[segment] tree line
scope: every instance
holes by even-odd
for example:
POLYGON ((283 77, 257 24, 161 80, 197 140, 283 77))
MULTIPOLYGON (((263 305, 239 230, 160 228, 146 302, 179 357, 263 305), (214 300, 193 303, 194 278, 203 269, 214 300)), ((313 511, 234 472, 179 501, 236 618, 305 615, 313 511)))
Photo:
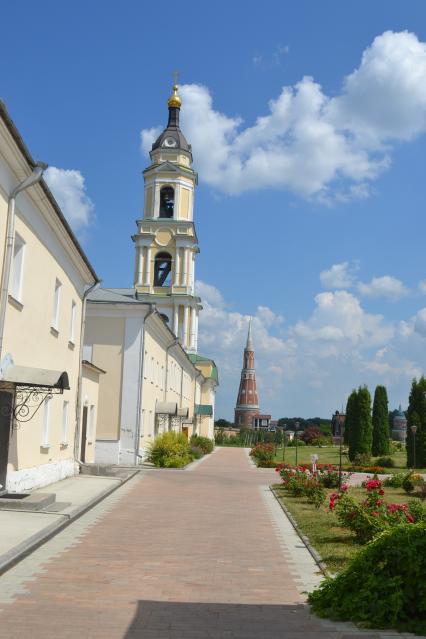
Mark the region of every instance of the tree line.
MULTIPOLYGON (((375 390, 373 405, 371 408, 371 396, 367 386, 362 386, 352 391, 347 401, 344 437, 344 441, 348 448, 348 454, 351 461, 355 461, 389 454, 390 450, 390 438, 388 400, 386 388, 380 385, 375 390)), ((407 436, 406 440, 407 462, 407 467, 417 466, 421 468, 426 466, 426 380, 423 376, 418 380, 414 379, 412 383, 407 414, 407 436), (415 436, 411 428, 414 424, 418 427, 415 436), (415 437, 416 458, 414 461, 414 438, 415 437)))

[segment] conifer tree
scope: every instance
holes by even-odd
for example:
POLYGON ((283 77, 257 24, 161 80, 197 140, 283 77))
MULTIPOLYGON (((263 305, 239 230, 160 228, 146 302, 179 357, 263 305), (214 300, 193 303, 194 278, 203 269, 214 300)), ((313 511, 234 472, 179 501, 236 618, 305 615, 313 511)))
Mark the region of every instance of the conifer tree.
POLYGON ((376 456, 389 454, 389 432, 388 409, 388 400, 386 388, 380 385, 376 387, 374 396, 372 422, 373 433, 372 438, 372 452, 373 456, 376 456))
POLYGON ((407 412, 407 437, 406 441, 407 459, 407 467, 414 467, 414 450, 413 441, 414 437, 410 427, 415 424, 417 428, 415 439, 416 458, 415 463, 416 468, 423 468, 426 464, 426 379, 422 376, 419 380, 413 379, 409 400, 409 404, 407 412))
POLYGON ((351 424, 351 431, 349 437, 349 456, 352 462, 358 456, 371 456, 372 440, 371 397, 367 387, 363 386, 358 389, 356 397, 356 410, 354 420, 351 424))
POLYGON ((358 395, 356 390, 353 390, 347 401, 346 410, 345 426, 344 435, 344 443, 349 446, 349 457, 352 462, 356 453, 354 453, 354 443, 353 436, 355 432, 357 415, 357 403, 358 395))

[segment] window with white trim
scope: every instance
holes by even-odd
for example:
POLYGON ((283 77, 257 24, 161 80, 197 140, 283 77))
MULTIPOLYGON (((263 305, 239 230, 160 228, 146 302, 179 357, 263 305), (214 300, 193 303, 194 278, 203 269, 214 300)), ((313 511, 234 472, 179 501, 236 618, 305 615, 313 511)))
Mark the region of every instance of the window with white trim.
POLYGON ((51 403, 52 397, 47 397, 44 402, 43 428, 42 441, 41 446, 44 448, 49 448, 50 444, 49 443, 50 417, 51 403))
POLYGON ((52 322, 51 326, 58 331, 59 321, 60 302, 61 296, 61 292, 62 284, 57 278, 55 281, 54 297, 54 301, 52 318, 52 322))
POLYGON ((17 301, 22 302, 22 289, 23 271, 25 247, 25 241, 17 234, 15 234, 12 267, 12 273, 10 289, 10 293, 17 301))
POLYGON ((63 445, 67 445, 68 443, 68 427, 69 405, 69 401, 65 400, 63 402, 62 419, 62 423, 61 444, 63 445))
POLYGON ((75 342, 75 329, 76 307, 76 302, 72 299, 71 307, 70 328, 69 341, 74 344, 75 342))

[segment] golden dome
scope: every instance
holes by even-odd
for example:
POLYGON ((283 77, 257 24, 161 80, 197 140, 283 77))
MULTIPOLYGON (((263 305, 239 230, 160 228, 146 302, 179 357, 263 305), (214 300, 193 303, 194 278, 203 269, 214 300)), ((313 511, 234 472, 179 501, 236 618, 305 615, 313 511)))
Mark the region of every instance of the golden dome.
POLYGON ((174 107, 176 108, 180 108, 181 106, 181 99, 177 93, 178 89, 178 88, 177 84, 174 84, 173 89, 173 93, 168 100, 168 107, 170 108, 174 107))

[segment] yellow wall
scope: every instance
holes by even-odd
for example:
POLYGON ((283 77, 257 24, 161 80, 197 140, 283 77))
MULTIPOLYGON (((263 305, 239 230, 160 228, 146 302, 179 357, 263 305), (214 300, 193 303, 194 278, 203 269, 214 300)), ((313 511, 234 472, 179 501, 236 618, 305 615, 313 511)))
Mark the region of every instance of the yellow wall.
POLYGON ((86 406, 88 410, 88 419, 86 435, 86 447, 85 463, 95 462, 95 443, 97 435, 97 423, 99 408, 99 384, 101 375, 83 363, 82 376, 82 389, 81 418, 83 414, 83 407, 86 406))
POLYGON ((86 328, 85 343, 93 346, 91 359, 96 365, 105 370, 107 374, 100 376, 99 389, 99 404, 97 434, 97 439, 115 440, 119 438, 122 372, 125 320, 121 318, 97 317, 86 317, 86 328))
MULTIPOLYGON (((22 292, 20 304, 9 296, 5 325, 3 355, 11 352, 15 364, 68 372, 71 389, 62 395, 54 395, 49 409, 49 447, 42 447, 44 412, 43 405, 29 422, 19 424, 19 428, 13 429, 10 444, 8 472, 36 466, 50 462, 72 458, 76 418, 76 400, 79 366, 79 350, 82 304, 79 293, 72 280, 28 224, 21 217, 17 208, 16 231, 25 242, 25 250, 22 279, 22 292), (62 283, 61 292, 58 331, 51 330, 56 278, 62 283), (68 401, 68 441, 66 445, 61 444, 63 400, 68 401), (71 307, 73 300, 76 304, 74 326, 74 343, 70 342, 71 307)), ((4 226, 3 235, 0 239, 2 255, 4 244, 4 226)), ((1 207, 4 211, 4 201, 1 197, 1 207)))

